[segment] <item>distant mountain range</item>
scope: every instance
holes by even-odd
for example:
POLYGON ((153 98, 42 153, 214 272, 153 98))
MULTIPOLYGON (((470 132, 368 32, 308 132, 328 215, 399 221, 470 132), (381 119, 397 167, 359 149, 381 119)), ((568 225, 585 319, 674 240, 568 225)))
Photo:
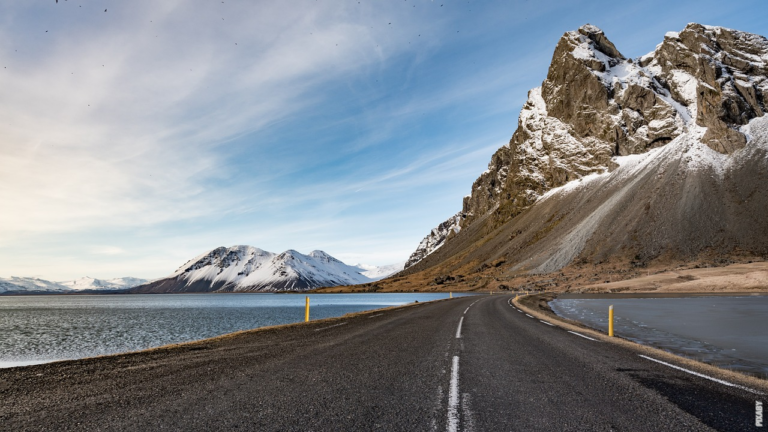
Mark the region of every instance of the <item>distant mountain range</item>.
POLYGON ((7 278, 0 278, 0 294, 7 293, 59 293, 83 291, 112 291, 130 288, 147 282, 147 280, 133 277, 123 277, 104 280, 87 277, 80 278, 72 281, 54 282, 32 277, 14 277, 7 278))
POLYGON ((290 250, 277 254, 251 246, 234 246, 229 248, 219 247, 203 254, 189 261, 168 277, 132 288, 129 292, 142 293, 190 292, 243 292, 266 291, 303 291, 315 288, 342 285, 351 285, 371 282, 385 277, 402 270, 404 263, 379 267, 359 264, 355 266, 348 265, 324 252, 317 250, 305 255, 294 250, 290 250))
POLYGON ((189 261, 168 277, 150 281, 133 277, 125 277, 109 279, 98 279, 86 276, 72 281, 54 282, 32 277, 20 277, 0 278, 0 294, 25 294, 124 291, 128 293, 202 292, 223 292, 276 291, 280 290, 299 291, 328 286, 360 284, 380 280, 404 269, 405 262, 381 266, 362 264, 348 265, 322 251, 312 251, 307 255, 291 250, 278 254, 250 246, 234 246, 229 248, 220 247, 205 253, 189 261))

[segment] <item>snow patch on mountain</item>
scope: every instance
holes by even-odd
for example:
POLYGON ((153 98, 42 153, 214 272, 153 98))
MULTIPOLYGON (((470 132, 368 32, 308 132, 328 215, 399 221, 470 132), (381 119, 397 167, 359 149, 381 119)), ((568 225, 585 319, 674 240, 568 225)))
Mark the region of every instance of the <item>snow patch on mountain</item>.
POLYGON ((173 286, 181 291, 196 284, 200 287, 206 286, 213 291, 260 291, 289 290, 300 291, 319 287, 360 284, 375 281, 362 273, 369 269, 348 265, 324 252, 316 250, 305 255, 294 250, 290 250, 277 254, 247 245, 228 247, 220 247, 199 256, 187 262, 165 280, 175 279, 179 282, 173 286))
POLYGON ((148 280, 132 277, 124 277, 109 279, 98 279, 86 276, 75 280, 59 282, 62 285, 70 289, 75 290, 115 290, 126 289, 146 283, 148 280))
POLYGON ((406 262, 404 261, 397 263, 388 265, 378 266, 363 264, 357 264, 353 267, 360 269, 360 273, 374 281, 383 279, 403 270, 406 262))
POLYGON ((13 292, 65 292, 71 290, 66 286, 59 283, 31 277, 19 277, 13 276, 9 278, 0 278, 0 293, 13 292))
POLYGON ((404 269, 412 266, 426 257, 442 246, 448 238, 460 232, 461 228, 460 224, 463 216, 462 212, 459 212, 435 228, 422 240, 417 248, 405 263, 404 269))

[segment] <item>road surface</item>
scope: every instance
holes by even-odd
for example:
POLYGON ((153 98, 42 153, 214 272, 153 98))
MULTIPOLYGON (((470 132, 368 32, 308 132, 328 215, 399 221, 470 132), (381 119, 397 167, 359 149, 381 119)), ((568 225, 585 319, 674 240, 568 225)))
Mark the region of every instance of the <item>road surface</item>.
POLYGON ((766 402, 766 396, 699 377, 639 355, 637 351, 583 337, 524 314, 509 303, 510 295, 466 297, 258 332, 244 333, 194 344, 125 355, 0 370, 0 430, 268 430, 536 431, 611 431, 751 430, 756 426, 756 401, 766 402))

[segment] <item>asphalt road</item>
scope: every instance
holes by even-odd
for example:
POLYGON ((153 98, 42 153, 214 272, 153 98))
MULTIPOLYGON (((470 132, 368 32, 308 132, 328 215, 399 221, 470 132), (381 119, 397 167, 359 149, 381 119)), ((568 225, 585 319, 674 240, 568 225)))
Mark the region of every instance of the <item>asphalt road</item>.
POLYGON ((618 431, 749 430, 755 428, 755 401, 768 401, 766 397, 690 374, 640 356, 633 350, 579 336, 526 315, 507 303, 511 296, 494 295, 460 298, 351 317, 249 333, 183 346, 140 353, 0 370, 0 430, 272 430, 535 431, 618 431))

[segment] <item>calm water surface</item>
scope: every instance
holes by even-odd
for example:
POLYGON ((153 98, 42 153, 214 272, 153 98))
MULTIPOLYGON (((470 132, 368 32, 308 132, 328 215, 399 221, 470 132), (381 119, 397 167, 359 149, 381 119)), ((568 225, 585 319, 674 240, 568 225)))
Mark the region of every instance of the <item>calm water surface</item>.
MULTIPOLYGON (((304 320, 305 294, 248 294, 109 295, 0 297, 0 368, 132 351, 174 343, 190 341, 258 327, 299 322, 304 320)), ((347 313, 446 298, 449 294, 338 294, 310 295, 311 319, 317 319, 340 316, 347 313)))
POLYGON ((549 304, 557 315, 582 322, 591 327, 607 332, 608 326, 608 307, 614 305, 616 335, 684 356, 726 368, 737 370, 768 379, 768 296, 743 296, 737 297, 642 298, 608 299, 556 299, 549 304))

